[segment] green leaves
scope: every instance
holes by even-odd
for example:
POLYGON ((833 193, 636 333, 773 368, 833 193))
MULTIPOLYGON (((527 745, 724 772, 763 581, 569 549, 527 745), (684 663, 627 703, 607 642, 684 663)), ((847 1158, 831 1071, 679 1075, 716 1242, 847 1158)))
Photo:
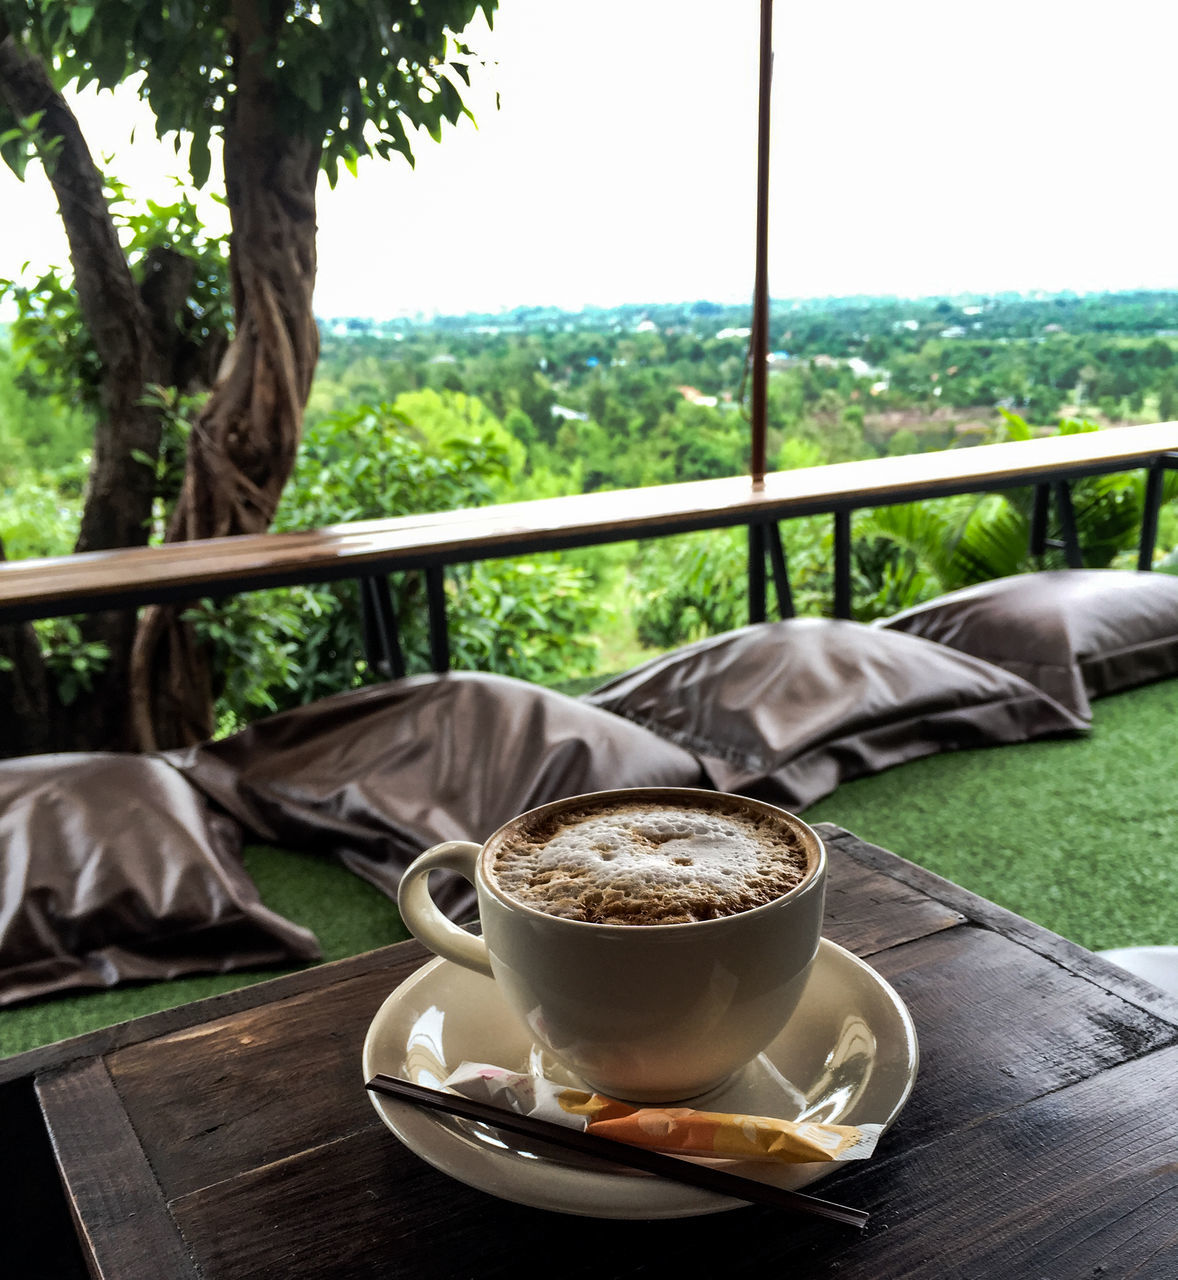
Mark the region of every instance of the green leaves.
POLYGON ((77 618, 59 618, 38 621, 33 624, 39 640, 46 666, 55 683, 58 699, 64 707, 72 706, 81 692, 90 690, 107 665, 110 655, 108 647, 101 642, 84 640, 77 618))
POLYGON ((645 544, 634 586, 638 602, 634 611, 638 640, 648 647, 663 650, 744 625, 747 621, 747 540, 743 529, 712 532, 645 544))
POLYGON ((1024 418, 999 405, 999 411, 1006 425, 1007 440, 1027 440, 1031 438, 1031 430, 1024 418))
POLYGON ((69 16, 69 31, 76 36, 80 36, 85 33, 94 17, 94 7, 90 5, 83 5, 75 4, 70 7, 69 16))
MULTIPOLYGON (((43 110, 16 120, 14 126, 0 132, 0 156, 19 180, 23 182, 29 161, 38 157, 45 163, 51 163, 60 145, 60 139, 44 139, 39 136, 39 126, 44 114, 43 110)), ((4 121, 3 108, 0 106, 0 122, 4 121)))
MULTIPOLYGON (((926 575, 921 598, 960 587, 1033 570, 1040 564, 1030 553, 1030 516, 1033 496, 1031 490, 1021 489, 924 503, 898 505, 865 513, 856 520, 856 534, 885 540, 903 553, 910 563, 926 575)), ((1079 541, 1087 568, 1108 567, 1135 548, 1140 532, 1145 483, 1140 473, 1085 477, 1071 484, 1070 491, 1079 541)), ((1026 423, 1016 415, 1004 411, 1008 432, 1016 439, 1031 438, 1026 423)), ((1060 425, 1060 436, 1097 430, 1092 423, 1071 419, 1060 425)), ((1042 558, 1045 568, 1063 565, 1062 552, 1052 549, 1042 558)), ((1166 491, 1167 499, 1178 491, 1177 476, 1166 491)), ((1048 536, 1058 540, 1062 531, 1053 523, 1048 536)), ((1059 520, 1053 504, 1053 520, 1059 520)))
MULTIPOLYGON (((498 423, 473 399, 459 407, 468 420, 482 424, 483 435, 446 434, 443 400, 428 397, 406 403, 434 420, 419 424, 390 404, 361 404, 326 418, 307 432, 296 470, 275 521, 275 529, 311 528, 346 521, 481 505, 493 500, 511 450, 498 423)), ((214 646, 227 686, 219 711, 221 723, 238 725, 258 713, 296 705, 382 677, 366 666, 361 609, 354 583, 343 583, 256 594, 194 612, 192 621, 214 646)), ((584 568, 555 555, 547 559, 458 566, 446 573, 452 655, 457 667, 495 671, 529 680, 553 680, 592 671, 602 613, 593 579, 584 568)), ((428 669, 429 646, 424 584, 418 574, 406 574, 392 584, 410 670, 428 669)))
POLYGON ((203 188, 208 181, 211 169, 211 153, 208 136, 204 132, 192 136, 189 149, 189 172, 194 187, 198 190, 203 188))
MULTIPOLYGON (((228 332, 231 324, 231 304, 223 239, 208 234, 200 219, 192 193, 178 184, 177 196, 170 204, 148 199, 142 206, 133 204, 118 177, 110 176, 105 182, 113 220, 136 279, 142 281, 153 251, 165 250, 185 256, 194 266, 192 287, 185 304, 183 320, 192 341, 198 344, 213 334, 228 332)), ((70 278, 54 267, 29 284, 0 280, 0 298, 8 297, 15 305, 17 314, 12 326, 12 343, 23 381, 98 413, 102 368, 70 278)))
MULTIPOLYGON (((135 0, 44 0, 10 19, 63 81, 111 87, 140 74, 139 92, 155 112, 159 136, 175 132, 190 138, 191 181, 200 189, 210 177, 210 137, 233 126, 238 98, 248 77, 251 103, 267 102, 273 114, 266 127, 322 142, 322 164, 333 182, 341 166, 354 174, 358 159, 366 155, 413 157, 407 125, 440 139, 443 125, 469 114, 460 90, 471 88, 472 51, 454 38, 481 12, 490 18, 496 7, 494 0, 432 0, 428 6, 413 0, 321 0, 320 4, 274 5, 264 2, 172 0, 166 7, 135 0), (250 32, 248 58, 239 46, 246 30, 250 32)), ((17 152, 10 154, 0 142, 0 151, 11 165, 17 152)))

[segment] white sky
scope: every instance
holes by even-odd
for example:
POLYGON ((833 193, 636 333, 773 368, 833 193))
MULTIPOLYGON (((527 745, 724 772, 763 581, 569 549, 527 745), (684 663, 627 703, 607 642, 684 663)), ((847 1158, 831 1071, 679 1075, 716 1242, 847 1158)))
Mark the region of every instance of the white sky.
MULTIPOLYGON (((1096 4, 1091 0, 994 0, 979 6, 930 0, 776 0, 769 290, 776 297, 887 293, 1178 287, 1173 83, 1178 7, 1164 0, 1096 4)), ((370 161, 321 195, 317 311, 326 316, 493 310, 519 305, 750 299, 753 279, 758 0, 502 0, 493 33, 468 38, 494 64, 469 99, 480 127, 464 122, 438 145, 422 134, 416 166, 370 161)), ((51 194, 39 171, 22 187, 0 166, 0 276, 67 259, 51 194)), ((95 154, 117 153, 112 169, 144 195, 165 196, 177 160, 141 121, 134 147, 125 145, 133 110, 108 96, 77 108, 95 154)))

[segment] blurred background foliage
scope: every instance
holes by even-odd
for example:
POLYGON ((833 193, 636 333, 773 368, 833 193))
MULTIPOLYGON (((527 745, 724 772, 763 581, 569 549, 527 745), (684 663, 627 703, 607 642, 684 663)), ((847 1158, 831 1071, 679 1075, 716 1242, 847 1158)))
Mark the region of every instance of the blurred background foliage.
MULTIPOLYGON (((326 322, 300 457, 273 526, 285 530, 573 493, 745 473, 749 428, 743 404, 747 342, 741 310, 698 304, 577 313, 524 309, 499 318, 326 322)), ((1176 340, 1158 333, 1178 329, 1178 295, 1111 295, 1101 299, 994 300, 966 311, 945 301, 800 304, 775 313, 768 394, 770 463, 780 469, 1102 428, 1165 417, 1173 410, 1176 340)), ((446 574, 453 664, 545 683, 580 686, 662 651, 747 621, 747 541, 742 529, 455 567, 446 574)), ((8 285, 19 317, 0 337, 0 537, 10 558, 68 553, 76 534, 96 408, 86 389, 90 355, 71 314, 68 280, 49 272, 30 286, 8 285)), ((193 608, 192 617, 217 654, 220 732, 258 716, 384 677, 364 659, 362 612, 355 583, 337 583, 263 592, 193 608)), ((1056 550, 1035 561, 1028 555, 1032 493, 1018 490, 861 511, 854 516, 853 598, 856 617, 870 620, 971 582, 1061 563, 1056 550)), ((1076 517, 1089 565, 1133 566, 1140 522, 1142 474, 1086 479, 1072 486, 1076 517)), ((142 256, 172 236, 201 263, 193 323, 223 324, 224 283, 216 268, 221 246, 205 239, 182 191, 174 202, 122 213, 123 234, 142 256)), ((782 525, 795 606, 801 614, 829 614, 833 590, 832 521, 812 516, 782 525)), ((63 700, 101 674, 103 655, 66 619, 36 624, 63 700)), ((160 538, 179 476, 175 468, 195 400, 177 388, 152 388, 166 423, 152 536, 160 538)), ((391 582, 409 672, 429 669, 424 581, 410 572, 391 582)), ((1178 473, 1168 474, 1157 567, 1176 570, 1178 473)))

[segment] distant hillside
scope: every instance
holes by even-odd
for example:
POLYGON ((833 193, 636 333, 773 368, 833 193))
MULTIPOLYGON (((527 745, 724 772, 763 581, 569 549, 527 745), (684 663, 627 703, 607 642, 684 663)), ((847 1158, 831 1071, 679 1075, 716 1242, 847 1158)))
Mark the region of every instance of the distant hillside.
MULTIPOLYGON (((844 330, 880 331, 915 321, 917 329, 958 326, 967 332, 983 332, 990 336, 1028 336, 1050 324, 1070 332, 1100 332, 1133 334, 1178 333, 1178 291, 1144 290, 1109 293, 1020 293, 973 294, 944 297, 853 296, 833 298, 773 299, 770 304, 771 327, 821 318, 844 330)), ((749 325, 752 306, 735 306, 700 300, 677 303, 629 304, 606 308, 590 306, 576 312, 541 306, 523 306, 502 312, 430 317, 321 317, 320 322, 326 332, 393 335, 413 331, 511 333, 582 330, 632 330, 646 321, 660 328, 683 327, 700 332, 749 325)))

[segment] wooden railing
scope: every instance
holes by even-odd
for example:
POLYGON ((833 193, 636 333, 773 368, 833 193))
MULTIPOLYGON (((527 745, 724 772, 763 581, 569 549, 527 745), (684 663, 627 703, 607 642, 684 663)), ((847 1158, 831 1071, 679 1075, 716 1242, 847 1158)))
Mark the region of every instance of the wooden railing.
POLYGON ((394 675, 405 670, 387 581, 390 572, 424 570, 430 610, 431 659, 436 670, 449 668, 444 576, 446 565, 741 525, 748 527, 750 619, 765 618, 767 558, 782 617, 793 612, 778 525, 782 520, 824 513, 834 516, 834 614, 851 616, 851 521, 854 510, 956 494, 1034 485, 1037 497, 1031 551, 1044 551, 1049 505, 1055 503, 1069 565, 1083 564, 1070 501, 1069 482, 1084 476, 1147 469, 1146 493, 1138 565, 1151 567, 1165 469, 1178 467, 1178 421, 922 454, 843 463, 769 474, 762 485, 737 477, 359 522, 294 533, 274 533, 0 563, 0 623, 231 594, 292 584, 356 578, 361 583, 371 657, 394 675))

